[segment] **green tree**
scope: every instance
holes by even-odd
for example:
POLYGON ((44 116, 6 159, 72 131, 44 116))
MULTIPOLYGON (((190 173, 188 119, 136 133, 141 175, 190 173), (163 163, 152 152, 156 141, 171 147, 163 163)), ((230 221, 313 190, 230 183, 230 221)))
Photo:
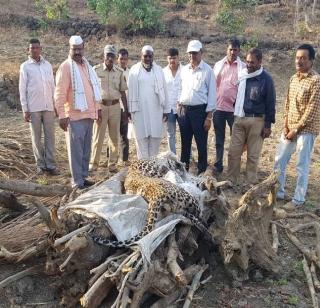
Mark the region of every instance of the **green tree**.
POLYGON ((114 23, 122 30, 137 32, 157 32, 163 30, 163 24, 161 18, 163 11, 160 7, 158 0, 87 0, 87 4, 91 9, 95 10, 102 22, 114 23))
POLYGON ((219 11, 216 17, 217 22, 227 33, 232 34, 239 33, 243 32, 246 20, 252 13, 257 3, 257 0, 221 0, 220 5, 219 11))
POLYGON ((66 0, 35 0, 35 5, 37 9, 38 12, 44 17, 55 20, 66 19, 69 17, 69 8, 66 0))

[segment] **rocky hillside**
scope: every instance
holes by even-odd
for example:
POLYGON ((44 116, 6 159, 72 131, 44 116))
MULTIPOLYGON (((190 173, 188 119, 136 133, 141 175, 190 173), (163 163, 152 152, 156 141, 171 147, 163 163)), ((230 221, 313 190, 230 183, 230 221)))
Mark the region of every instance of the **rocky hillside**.
MULTIPOLYGON (((201 40, 205 45, 205 60, 212 65, 224 55, 226 38, 236 35, 243 41, 243 55, 248 48, 259 45, 264 51, 264 65, 272 74, 276 82, 278 93, 278 98, 281 100, 285 91, 287 80, 294 70, 293 61, 294 48, 301 42, 309 41, 317 45, 317 32, 300 31, 294 26, 295 20, 295 9, 294 4, 288 1, 284 3, 274 2, 267 0, 261 1, 250 10, 250 15, 243 15, 244 19, 242 30, 230 35, 228 27, 217 23, 217 17, 221 12, 221 3, 229 0, 217 0, 188 1, 181 7, 177 7, 174 1, 161 1, 161 6, 164 12, 163 17, 164 30, 160 33, 151 33, 147 36, 141 35, 125 35, 116 24, 104 24, 99 21, 98 15, 87 7, 85 0, 68 0, 69 18, 61 20, 49 20, 44 18, 35 5, 35 0, 14 0, 8 1, 0 0, 0 39, 2 43, 0 49, 0 58, 2 65, 0 83, 0 111, 10 107, 19 108, 17 85, 19 65, 26 59, 26 48, 31 37, 37 37, 41 40, 43 47, 43 53, 55 68, 66 58, 68 51, 68 36, 78 33, 86 39, 86 57, 95 64, 101 61, 102 51, 105 44, 110 43, 115 44, 118 48, 123 47, 128 48, 133 63, 138 59, 141 46, 146 43, 154 45, 156 61, 161 64, 165 65, 165 52, 168 47, 178 47, 181 51, 181 56, 183 63, 187 60, 184 53, 188 40, 195 38, 201 40)), ((317 59, 316 68, 320 67, 317 59)))

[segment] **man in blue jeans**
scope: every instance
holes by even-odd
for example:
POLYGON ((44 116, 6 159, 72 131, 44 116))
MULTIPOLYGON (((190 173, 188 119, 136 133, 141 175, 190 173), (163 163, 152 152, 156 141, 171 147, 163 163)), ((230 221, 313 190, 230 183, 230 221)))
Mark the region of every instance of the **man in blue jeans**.
POLYGON ((240 49, 240 41, 237 39, 229 39, 227 47, 226 56, 221 60, 217 62, 213 68, 217 84, 217 107, 213 117, 213 121, 215 133, 216 145, 216 160, 214 166, 214 171, 220 174, 223 170, 223 159, 226 123, 228 124, 231 133, 234 120, 234 105, 236 100, 238 88, 238 78, 241 71, 246 66, 244 62, 241 61, 239 57, 240 49))
POLYGON ((285 204, 282 208, 291 211, 304 204, 308 185, 308 181, 310 162, 315 140, 320 131, 320 76, 312 68, 315 57, 315 50, 310 44, 304 44, 298 47, 295 60, 296 72, 291 78, 289 83, 289 87, 285 104, 284 119, 284 127, 275 159, 275 169, 280 171, 279 181, 280 187, 277 195, 278 199, 285 199, 285 189, 286 169, 292 154, 297 150, 297 163, 296 167, 297 175, 297 182, 294 195, 291 201, 285 204))
POLYGON ((212 114, 216 106, 216 83, 213 71, 209 65, 202 60, 202 43, 196 39, 189 42, 187 50, 189 63, 182 68, 181 73, 181 94, 179 100, 179 104, 177 112, 181 138, 181 161, 185 163, 188 171, 189 166, 191 146, 193 135, 196 141, 198 152, 198 174, 207 170, 207 146, 208 130, 210 129, 212 118, 212 114))
POLYGON ((163 70, 167 86, 168 98, 171 110, 168 116, 167 124, 168 144, 170 151, 176 154, 176 123, 177 115, 176 108, 177 110, 177 105, 181 91, 181 70, 182 66, 179 61, 179 53, 178 49, 174 48, 170 48, 167 52, 167 58, 168 64, 163 70))

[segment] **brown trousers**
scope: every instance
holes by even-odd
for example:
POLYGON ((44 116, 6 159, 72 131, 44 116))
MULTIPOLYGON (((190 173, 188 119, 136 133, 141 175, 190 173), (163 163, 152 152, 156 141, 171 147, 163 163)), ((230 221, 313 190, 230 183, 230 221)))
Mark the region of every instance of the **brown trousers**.
POLYGON ((121 112, 120 103, 110 106, 106 106, 102 105, 102 120, 100 124, 95 121, 93 129, 93 140, 91 156, 90 165, 95 167, 99 167, 100 157, 106 133, 108 127, 108 139, 109 155, 108 166, 116 165, 118 160, 119 154, 120 134, 120 130, 121 112))
POLYGON ((233 125, 230 146, 228 156, 228 167, 227 176, 235 185, 238 182, 240 173, 241 161, 241 156, 243 152, 244 146, 247 145, 247 154, 246 175, 248 183, 253 184, 258 183, 257 175, 258 165, 263 143, 263 139, 261 136, 262 131, 264 127, 264 118, 245 117, 241 118, 240 117, 236 117, 233 125))

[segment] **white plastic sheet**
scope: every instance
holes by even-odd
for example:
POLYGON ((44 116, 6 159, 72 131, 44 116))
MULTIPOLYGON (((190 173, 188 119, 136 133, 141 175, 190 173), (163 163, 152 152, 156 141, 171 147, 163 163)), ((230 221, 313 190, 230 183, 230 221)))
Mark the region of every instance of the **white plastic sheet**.
MULTIPOLYGON (((75 200, 67 205, 63 210, 67 208, 88 217, 93 217, 97 216, 105 220, 106 224, 119 241, 127 240, 136 235, 144 228, 147 218, 147 213, 148 203, 140 196, 122 194, 122 182, 127 174, 125 170, 115 175, 98 186, 93 188, 80 196, 75 200)), ((188 221, 184 216, 176 214, 172 214, 157 223, 154 230, 145 236, 136 243, 140 250, 144 261, 150 262, 151 256, 154 251, 173 230, 178 223, 182 221, 188 221)), ((182 187, 196 197, 200 196, 200 191, 194 184, 185 182, 177 172, 169 171, 165 178, 173 183, 182 187)))

